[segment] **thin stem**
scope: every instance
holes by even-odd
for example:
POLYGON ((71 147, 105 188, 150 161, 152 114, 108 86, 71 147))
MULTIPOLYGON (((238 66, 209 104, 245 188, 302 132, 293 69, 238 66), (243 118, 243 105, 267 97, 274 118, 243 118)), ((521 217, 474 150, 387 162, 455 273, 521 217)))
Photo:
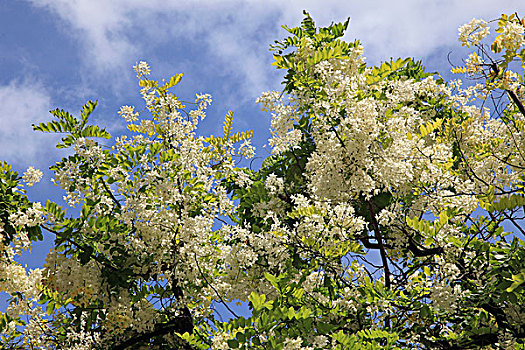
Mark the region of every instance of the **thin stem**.
POLYGON ((194 253, 194 258, 199 272, 203 278, 210 287, 215 293, 220 300, 221 302, 231 314, 237 318, 239 318, 239 317, 227 304, 223 299, 221 296, 211 283, 209 282, 204 274, 200 268, 199 264, 198 263, 197 255, 194 253))

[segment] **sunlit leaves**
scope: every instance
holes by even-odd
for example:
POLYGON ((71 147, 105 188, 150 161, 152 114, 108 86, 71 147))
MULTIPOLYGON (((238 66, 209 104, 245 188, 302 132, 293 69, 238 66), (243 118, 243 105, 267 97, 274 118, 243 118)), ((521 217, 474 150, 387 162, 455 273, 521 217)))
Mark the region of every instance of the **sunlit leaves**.
POLYGON ((57 148, 67 148, 74 144, 77 139, 81 137, 95 137, 108 139, 112 136, 104 130, 106 128, 101 129, 95 125, 87 125, 89 117, 97 105, 97 101, 88 101, 83 107, 81 111, 81 118, 80 120, 64 110, 56 109, 49 112, 57 119, 50 122, 33 125, 33 130, 50 133, 54 133, 69 134, 62 139, 62 142, 57 144, 57 148))

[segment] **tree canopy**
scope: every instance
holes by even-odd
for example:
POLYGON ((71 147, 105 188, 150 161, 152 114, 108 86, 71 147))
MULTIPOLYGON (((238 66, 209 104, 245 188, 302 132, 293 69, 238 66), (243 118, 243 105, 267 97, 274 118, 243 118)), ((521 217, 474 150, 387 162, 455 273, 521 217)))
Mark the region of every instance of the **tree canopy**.
POLYGON ((488 22, 475 19, 459 29, 461 44, 474 49, 462 66, 451 69, 466 79, 446 81, 413 58, 391 59, 373 67, 366 64, 361 43, 341 40, 349 21, 318 28, 307 12, 300 26, 286 29, 290 35, 271 46, 276 68, 285 70, 283 90, 263 93, 257 102, 272 116, 270 146, 272 152, 258 170, 238 166, 239 158, 253 158, 252 131, 233 133, 233 112, 226 113, 222 135, 203 137, 196 132, 212 97, 198 94, 189 102, 171 92, 183 74, 159 81, 149 78, 150 68, 144 61, 134 66, 145 106, 140 113, 126 105, 118 112, 125 120, 129 133, 115 137, 89 120, 98 102, 88 100, 77 117, 61 109, 52 110, 53 120, 33 126, 36 131, 63 135, 57 147, 71 149, 70 155, 51 166, 55 184, 63 191, 70 210, 49 200, 44 204, 30 202, 23 189, 36 183, 43 173, 31 167, 21 176, 3 161, 0 167, 0 291, 9 294, 8 308, 0 314, 1 345, 7 349, 306 349, 525 349, 525 335, 525 150, 525 21, 515 14, 494 20, 495 34, 490 35, 488 22), (42 268, 28 271, 16 259, 45 233, 54 235, 54 245, 42 268), (238 301, 250 309, 240 315, 230 306, 238 301))

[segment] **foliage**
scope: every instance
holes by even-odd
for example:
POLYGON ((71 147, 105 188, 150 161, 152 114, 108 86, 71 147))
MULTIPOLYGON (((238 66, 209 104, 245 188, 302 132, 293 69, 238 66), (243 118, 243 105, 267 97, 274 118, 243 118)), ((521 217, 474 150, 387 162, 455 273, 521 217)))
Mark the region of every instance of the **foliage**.
MULTIPOLYGON (((53 166, 56 184, 65 191, 68 204, 78 208, 78 214, 70 214, 56 203, 32 204, 18 187, 21 178, 2 162, 0 203, 2 266, 0 289, 11 294, 10 304, 0 320, 3 343, 10 349, 124 349, 128 348, 189 349, 517 349, 525 348, 525 231, 523 227, 525 144, 524 74, 511 71, 518 65, 525 70, 525 22, 516 15, 501 15, 492 45, 482 44, 489 33, 487 22, 474 20, 459 29, 463 45, 476 48, 462 66, 452 70, 484 82, 463 88, 460 81, 447 82, 412 58, 392 60, 373 67, 366 65, 360 43, 341 40, 349 21, 318 29, 307 12, 299 28, 287 28, 290 36, 272 45, 276 68, 286 70, 283 92, 265 92, 258 101, 272 116, 270 145, 273 151, 258 171, 236 167, 236 157, 253 157, 252 131, 233 133, 233 113, 227 112, 222 136, 198 137, 197 126, 211 100, 208 95, 197 95, 193 102, 184 102, 169 90, 181 81, 180 73, 161 83, 148 78, 149 68, 143 61, 135 67, 149 117, 126 105, 119 110, 131 134, 115 138, 88 120, 97 102, 87 102, 78 118, 62 110, 51 111, 55 120, 35 126, 35 130, 65 134, 57 147, 73 149, 71 154, 53 166), (43 269, 27 272, 14 258, 41 236, 42 228, 56 237, 43 269), (248 304, 250 312, 240 316, 230 307, 234 301, 248 304), (220 302, 229 314, 225 321, 214 309, 220 302), (486 100, 496 102, 492 112, 485 106, 486 100)), ((33 169, 22 178, 29 186, 37 175, 33 169)))

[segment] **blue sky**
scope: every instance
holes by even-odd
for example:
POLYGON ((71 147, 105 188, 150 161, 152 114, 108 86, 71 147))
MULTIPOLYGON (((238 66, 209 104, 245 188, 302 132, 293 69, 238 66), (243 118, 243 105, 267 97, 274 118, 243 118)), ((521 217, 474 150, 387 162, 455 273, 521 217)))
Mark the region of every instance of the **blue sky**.
MULTIPOLYGON (((521 0, 465 0, 295 1, 275 0, 253 1, 115 0, 2 0, 0 4, 0 160, 6 160, 22 173, 30 164, 45 171, 43 181, 30 190, 30 199, 43 202, 48 198, 58 200, 62 195, 50 182, 52 174, 45 170, 64 154, 54 148, 56 137, 32 132, 31 124, 50 119, 49 109, 62 108, 76 114, 87 99, 99 99, 99 106, 94 115, 94 121, 116 135, 124 132, 124 121, 116 115, 121 105, 141 105, 134 72, 131 67, 142 59, 150 63, 154 78, 160 79, 182 71, 186 74, 177 92, 181 97, 192 98, 196 93, 209 92, 215 100, 201 128, 203 134, 218 132, 222 124, 223 116, 229 109, 235 111, 237 129, 254 129, 259 156, 266 154, 262 147, 269 134, 270 116, 262 112, 254 102, 262 91, 281 90, 282 73, 273 68, 268 45, 286 34, 280 25, 296 26, 301 22, 303 9, 308 10, 319 26, 351 18, 347 39, 359 38, 363 43, 368 63, 374 64, 386 59, 411 56, 422 59, 430 70, 450 71, 447 54, 459 63, 465 52, 457 41, 457 27, 473 18, 495 19, 502 13, 518 12, 525 16, 525 3, 521 0)), ((34 250, 30 265, 40 266, 49 246, 45 243, 34 250)))

